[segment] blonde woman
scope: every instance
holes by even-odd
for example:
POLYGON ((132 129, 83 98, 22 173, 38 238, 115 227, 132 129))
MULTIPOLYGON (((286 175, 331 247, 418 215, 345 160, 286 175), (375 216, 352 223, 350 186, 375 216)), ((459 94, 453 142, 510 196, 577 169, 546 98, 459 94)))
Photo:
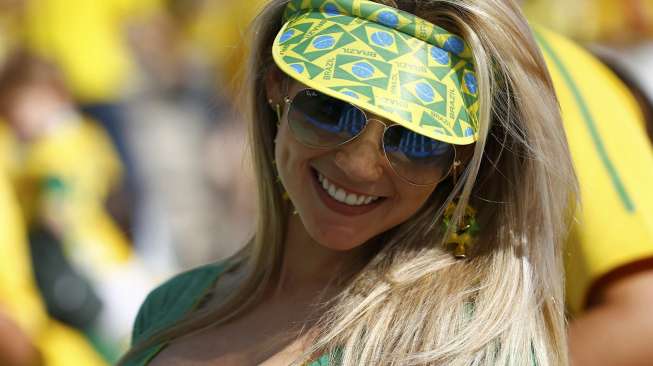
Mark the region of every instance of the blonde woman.
POLYGON ((133 347, 121 362, 125 365, 566 365, 567 358, 563 303, 561 249, 570 203, 575 202, 576 184, 552 86, 541 55, 515 3, 506 0, 410 1, 321 0, 271 1, 255 20, 246 87, 254 167, 258 184, 257 234, 236 257, 180 274, 148 295, 134 326, 133 347))

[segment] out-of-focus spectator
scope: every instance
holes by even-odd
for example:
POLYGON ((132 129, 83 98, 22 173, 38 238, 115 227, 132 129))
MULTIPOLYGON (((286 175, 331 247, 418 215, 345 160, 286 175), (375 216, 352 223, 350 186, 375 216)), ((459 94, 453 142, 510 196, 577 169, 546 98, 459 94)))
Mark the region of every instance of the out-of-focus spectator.
MULTIPOLYGON (((26 241, 25 227, 20 214, 20 210, 4 172, 0 168, 0 216, 4 228, 0 232, 0 364, 11 366, 30 366, 40 364, 41 360, 44 365, 53 366, 83 365, 94 366, 105 366, 106 364, 83 337, 77 332, 48 317, 33 278, 29 251, 26 241)), ((0 149, 0 159, 5 155, 0 149)), ((0 140, 6 135, 0 134, 0 140)))
MULTIPOLYGON (((158 10, 158 0, 26 0, 26 8, 23 15, 21 28, 23 45, 39 56, 56 62, 62 69, 66 83, 70 88, 75 99, 95 118, 106 125, 112 135, 119 133, 114 129, 119 129, 122 117, 119 110, 129 79, 133 76, 135 65, 127 44, 127 28, 131 20, 148 18, 158 10)), ((124 149, 124 136, 115 136, 118 148, 122 154, 124 149)))
MULTIPOLYGON (((166 32, 157 32, 164 27, 166 17, 159 0, 20 0, 23 4, 18 23, 17 42, 34 54, 58 65, 61 69, 64 81, 71 92, 72 97, 83 113, 99 123, 105 128, 122 162, 124 172, 122 188, 112 192, 111 209, 115 217, 138 251, 150 253, 159 251, 161 244, 146 243, 150 233, 166 232, 159 221, 153 223, 144 202, 148 187, 144 186, 139 157, 135 155, 135 144, 148 135, 132 137, 128 103, 143 83, 151 81, 140 73, 144 65, 159 76, 166 75, 168 67, 164 66, 167 62, 166 32)), ((144 256, 149 267, 157 267, 158 260, 151 261, 144 256)))
POLYGON ((567 269, 567 298, 570 311, 570 346, 573 366, 629 365, 649 365, 653 355, 649 340, 653 335, 653 317, 650 310, 653 305, 653 198, 650 188, 653 184, 653 151, 648 137, 653 137, 653 78, 650 72, 653 59, 653 1, 649 0, 523 0, 524 9, 530 20, 554 29, 586 45, 601 58, 602 63, 587 52, 563 40, 543 45, 542 49, 548 60, 560 102, 580 184, 583 209, 568 244, 567 269))
MULTIPOLYGON (((138 36, 129 37, 131 30, 139 34, 148 27, 143 26, 161 15, 159 0, 24 0, 24 8, 20 17, 19 38, 21 45, 40 57, 56 63, 62 70, 63 75, 74 99, 83 112, 103 125, 117 150, 125 170, 125 189, 119 192, 123 205, 129 205, 127 209, 119 211, 126 216, 120 218, 131 231, 133 225, 138 225, 141 190, 134 154, 126 131, 127 117, 124 106, 125 98, 136 79, 137 64, 128 40, 144 39, 138 36)), ((152 49, 149 38, 138 44, 146 49, 152 49)), ((147 60, 165 60, 165 57, 151 57, 147 60)))
POLYGON ((566 260, 567 274, 567 304, 570 311, 570 344, 573 365, 648 365, 653 354, 649 345, 653 332, 653 317, 650 312, 653 302, 653 225, 653 194, 650 188, 653 184, 653 151, 645 129, 642 108, 625 84, 603 64, 586 50, 559 36, 540 30, 539 38, 560 102, 564 124, 580 186, 582 205, 568 243, 566 260))
POLYGON ((20 190, 19 195, 29 224, 35 221, 47 222, 56 234, 70 236, 72 242, 94 242, 97 248, 74 248, 83 251, 78 255, 99 263, 122 261, 129 255, 131 249, 117 227, 111 227, 110 219, 104 212, 103 205, 111 189, 119 183, 121 172, 120 163, 107 137, 95 123, 85 119, 76 109, 54 65, 33 57, 26 53, 18 53, 8 60, 0 73, 0 113, 5 119, 18 139, 14 153, 13 176, 20 190), (86 230, 98 231, 98 227, 105 231, 102 235, 112 239, 94 240, 73 238, 84 237, 86 230), (91 225, 79 225, 96 221, 91 225), (97 222, 100 213, 102 218, 97 222))
POLYGON ((120 179, 120 163, 107 136, 101 128, 78 113, 55 66, 26 53, 18 53, 7 61, 0 74, 0 113, 12 129, 3 131, 9 136, 4 139, 11 147, 5 148, 7 165, 18 194, 29 231, 36 277, 50 313, 62 320, 83 330, 96 339, 107 341, 109 357, 120 352, 119 343, 126 341, 130 324, 137 309, 139 296, 143 297, 151 282, 135 257, 126 238, 107 213, 104 206, 109 193, 120 179), (12 145, 11 134, 17 137, 12 145))

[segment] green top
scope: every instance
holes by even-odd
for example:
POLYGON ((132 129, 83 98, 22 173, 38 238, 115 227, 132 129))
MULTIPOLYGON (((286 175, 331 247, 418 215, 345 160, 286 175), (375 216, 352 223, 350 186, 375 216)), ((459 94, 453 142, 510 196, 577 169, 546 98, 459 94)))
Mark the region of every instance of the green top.
MULTIPOLYGON (((132 346, 144 341, 157 332, 173 325, 198 306, 209 289, 214 286, 222 273, 228 268, 228 261, 223 261, 216 263, 208 264, 177 275, 155 289, 147 297, 141 307, 135 321, 132 333, 132 346)), ((125 362, 123 366, 145 366, 168 344, 164 342, 149 347, 125 362)), ((328 356, 324 355, 306 366, 328 366, 328 356)))

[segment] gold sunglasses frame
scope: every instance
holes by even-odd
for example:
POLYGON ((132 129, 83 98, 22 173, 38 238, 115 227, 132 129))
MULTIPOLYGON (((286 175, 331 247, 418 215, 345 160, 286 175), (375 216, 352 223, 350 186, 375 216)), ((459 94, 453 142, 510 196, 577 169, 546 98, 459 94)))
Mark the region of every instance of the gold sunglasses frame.
MULTIPOLYGON (((438 184, 447 178, 453 171, 454 167, 458 166, 462 163, 457 160, 457 150, 455 144, 449 144, 453 149, 453 158, 450 165, 447 170, 438 181, 423 184, 413 182, 399 173, 388 156, 386 151, 384 138, 387 131, 396 126, 406 128, 399 124, 389 124, 378 119, 369 117, 366 111, 353 104, 333 97, 312 88, 302 88, 291 97, 287 95, 283 97, 284 107, 284 113, 288 119, 291 106, 295 98, 302 92, 311 91, 318 93, 348 104, 359 111, 365 116, 366 120, 365 124, 359 133, 346 140, 335 145, 326 147, 309 144, 299 137, 288 120, 288 126, 295 139, 306 146, 315 149, 332 149, 341 147, 357 139, 367 127, 370 121, 376 121, 384 126, 384 130, 381 136, 381 140, 380 147, 385 158, 394 173, 400 178, 411 185, 418 187, 426 187, 438 184)), ((283 116, 279 115, 279 121, 283 116)))

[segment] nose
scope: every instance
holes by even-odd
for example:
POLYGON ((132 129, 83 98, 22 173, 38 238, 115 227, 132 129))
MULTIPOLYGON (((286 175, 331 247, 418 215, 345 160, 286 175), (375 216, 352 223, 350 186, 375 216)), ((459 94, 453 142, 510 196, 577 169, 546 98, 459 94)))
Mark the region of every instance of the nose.
POLYGON ((382 144, 381 140, 384 132, 384 125, 380 121, 370 120, 365 128, 357 138, 339 148, 335 156, 335 164, 354 181, 366 182, 370 182, 379 180, 383 174, 384 157, 382 151, 382 144))

